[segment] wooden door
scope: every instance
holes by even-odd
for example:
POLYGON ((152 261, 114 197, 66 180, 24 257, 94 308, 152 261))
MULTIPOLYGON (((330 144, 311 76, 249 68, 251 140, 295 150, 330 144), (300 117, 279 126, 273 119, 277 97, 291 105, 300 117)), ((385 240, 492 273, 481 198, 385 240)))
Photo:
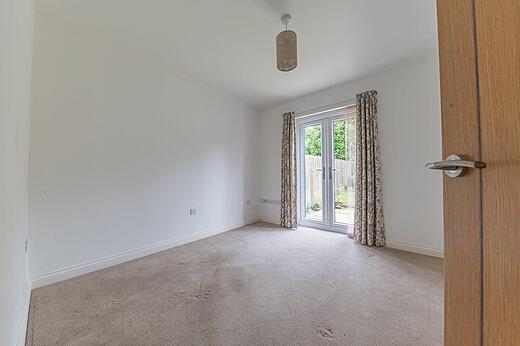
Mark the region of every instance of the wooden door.
POLYGON ((476 35, 478 64, 482 158, 488 163, 488 168, 483 171, 482 205, 483 225, 483 345, 520 345, 520 0, 475 0, 476 35))
MULTIPOLYGON (((481 204, 480 199, 481 171, 469 170, 464 176, 456 178, 444 177, 444 245, 445 267, 445 345, 479 345, 481 325, 481 204)), ((473 0, 438 0, 438 30, 441 84, 441 100, 443 157, 453 154, 464 155, 466 159, 481 160, 480 152, 478 101, 478 87, 474 33, 473 0)))
POLYGON ((443 155, 460 154, 466 159, 484 161, 488 167, 482 170, 471 169, 462 177, 444 179, 445 291, 445 345, 520 345, 520 0, 437 0, 437 6, 441 84, 443 155))

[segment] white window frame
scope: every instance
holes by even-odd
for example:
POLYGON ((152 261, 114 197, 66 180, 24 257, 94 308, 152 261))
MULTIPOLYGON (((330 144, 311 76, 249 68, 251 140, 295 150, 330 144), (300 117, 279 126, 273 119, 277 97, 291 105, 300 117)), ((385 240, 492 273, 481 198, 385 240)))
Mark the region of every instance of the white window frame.
POLYGON ((326 168, 331 165, 330 158, 333 157, 331 150, 333 151, 332 130, 332 122, 339 119, 345 119, 345 111, 354 105, 349 105, 344 107, 338 108, 328 111, 321 112, 317 114, 296 118, 297 158, 297 165, 299 174, 297 174, 297 186, 298 222, 301 226, 314 228, 346 234, 353 233, 353 225, 336 223, 334 221, 334 209, 330 207, 330 202, 329 198, 334 198, 330 195, 334 193, 333 188, 334 180, 329 177, 330 171, 326 170, 326 178, 322 186, 323 214, 323 222, 307 219, 305 217, 305 153, 303 149, 305 145, 304 127, 321 124, 322 128, 322 167, 326 168))

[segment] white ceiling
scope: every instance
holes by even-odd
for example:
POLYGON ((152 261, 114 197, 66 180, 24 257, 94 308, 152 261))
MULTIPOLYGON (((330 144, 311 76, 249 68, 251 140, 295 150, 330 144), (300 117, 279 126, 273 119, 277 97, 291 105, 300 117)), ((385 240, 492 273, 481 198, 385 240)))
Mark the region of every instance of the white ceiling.
POLYGON ((358 78, 407 57, 435 47, 436 35, 435 0, 36 0, 37 11, 41 14, 58 16, 87 25, 94 25, 128 42, 168 54, 169 68, 183 71, 227 93, 235 96, 255 107, 261 108, 358 78), (293 20, 288 27, 298 33, 299 64, 296 70, 286 73, 278 72, 275 65, 275 35, 283 29, 280 19, 282 13, 291 13, 293 20))

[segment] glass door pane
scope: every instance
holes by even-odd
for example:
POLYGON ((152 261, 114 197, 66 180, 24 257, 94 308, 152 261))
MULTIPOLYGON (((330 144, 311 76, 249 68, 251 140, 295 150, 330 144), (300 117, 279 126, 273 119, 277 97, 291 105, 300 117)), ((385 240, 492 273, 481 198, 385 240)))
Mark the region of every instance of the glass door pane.
POLYGON ((322 124, 314 124, 304 127, 304 162, 305 192, 304 198, 305 212, 305 219, 314 221, 323 222, 323 184, 324 180, 323 161, 323 145, 322 141, 323 133, 322 124))
POLYGON ((332 121, 332 125, 333 155, 331 164, 332 192, 334 197, 333 201, 333 223, 338 224, 346 224, 351 225, 354 223, 355 189, 355 119, 350 117, 332 121))
POLYGON ((298 187, 298 196, 299 220, 301 225, 332 231, 344 233, 350 230, 354 222, 356 161, 355 134, 355 120, 353 108, 334 110, 320 114, 308 120, 301 120, 298 124, 298 187))

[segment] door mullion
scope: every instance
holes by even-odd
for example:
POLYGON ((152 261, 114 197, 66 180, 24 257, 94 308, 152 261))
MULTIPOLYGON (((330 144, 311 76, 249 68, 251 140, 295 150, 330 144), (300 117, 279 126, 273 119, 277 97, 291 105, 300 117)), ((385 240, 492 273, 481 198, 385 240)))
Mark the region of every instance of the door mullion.
POLYGON ((321 119, 322 129, 322 168, 324 169, 323 174, 324 179, 322 179, 322 221, 324 225, 327 225, 328 215, 327 216, 328 211, 327 206, 327 173, 326 169, 327 161, 326 156, 327 158, 327 136, 326 123, 325 119, 321 119))
POLYGON ((333 198, 331 188, 330 170, 329 167, 331 167, 332 148, 331 123, 330 119, 326 118, 324 121, 324 131, 325 151, 324 160, 326 172, 325 177, 325 184, 324 189, 326 193, 325 199, 323 204, 324 206, 324 213, 325 217, 324 222, 327 226, 332 226, 332 214, 331 199, 333 198))

